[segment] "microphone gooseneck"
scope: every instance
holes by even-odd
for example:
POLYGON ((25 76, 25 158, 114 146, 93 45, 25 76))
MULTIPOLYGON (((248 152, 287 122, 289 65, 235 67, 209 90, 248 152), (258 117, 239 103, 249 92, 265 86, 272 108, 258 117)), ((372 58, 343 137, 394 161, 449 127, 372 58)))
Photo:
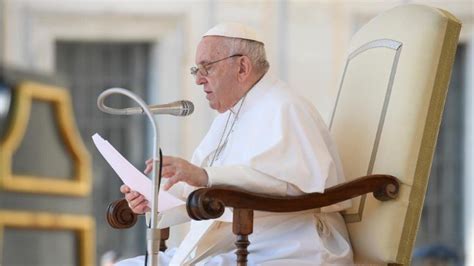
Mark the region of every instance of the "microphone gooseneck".
MULTIPOLYGON (((152 105, 148 106, 148 108, 152 114, 165 114, 177 116, 187 116, 193 113, 194 109, 194 104, 190 101, 182 100, 166 104, 158 105, 152 105)), ((97 99, 97 105, 100 110, 107 113, 115 115, 126 115, 145 114, 144 108, 140 107, 133 107, 120 109, 109 107, 104 103, 105 99, 108 95, 107 91, 102 92, 97 99)))
POLYGON ((150 225, 147 229, 147 249, 150 256, 150 261, 149 265, 154 266, 159 266, 159 256, 160 230, 158 227, 158 210, 159 188, 161 177, 161 167, 162 165, 161 150, 158 145, 158 130, 156 122, 150 107, 138 96, 132 92, 121 88, 111 88, 106 90, 100 94, 97 100, 97 105, 101 111, 111 114, 123 115, 125 109, 118 109, 107 107, 104 103, 105 98, 113 94, 121 94, 126 96, 135 101, 139 105, 140 113, 144 113, 148 117, 154 132, 152 157, 154 162, 152 171, 153 197, 151 201, 151 216, 150 225), (160 157, 157 157, 159 150, 160 157), (156 170, 160 167, 159 171, 156 170))

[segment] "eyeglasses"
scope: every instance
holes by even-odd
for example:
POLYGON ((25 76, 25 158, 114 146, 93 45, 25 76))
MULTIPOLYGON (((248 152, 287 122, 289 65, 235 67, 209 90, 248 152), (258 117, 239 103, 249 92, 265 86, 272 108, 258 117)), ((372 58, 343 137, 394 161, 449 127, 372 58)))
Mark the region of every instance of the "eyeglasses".
POLYGON ((227 59, 239 56, 244 56, 241 54, 235 54, 230 56, 229 56, 215 61, 204 64, 199 64, 196 66, 190 68, 190 73, 194 76, 195 76, 199 73, 202 76, 206 76, 209 74, 207 68, 207 67, 211 65, 227 59))

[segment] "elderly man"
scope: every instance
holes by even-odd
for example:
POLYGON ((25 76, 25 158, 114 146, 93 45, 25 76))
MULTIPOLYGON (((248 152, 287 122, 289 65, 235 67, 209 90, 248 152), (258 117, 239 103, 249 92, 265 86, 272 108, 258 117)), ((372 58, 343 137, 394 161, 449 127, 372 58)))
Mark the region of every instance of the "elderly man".
MULTIPOLYGON (((168 179, 164 189, 172 189, 175 194, 184 198, 193 190, 200 187, 223 185, 244 189, 249 191, 282 196, 318 192, 345 181, 336 149, 331 140, 325 124, 313 106, 290 90, 284 83, 271 76, 262 41, 253 30, 240 24, 230 23, 216 26, 203 35, 196 52, 196 66, 191 69, 197 84, 202 85, 211 108, 219 112, 206 136, 195 151, 191 163, 181 158, 163 157, 163 177, 168 179)), ((349 206, 349 201, 322 208, 324 209, 285 214, 255 212, 254 231, 250 236, 249 265, 299 265, 352 264, 352 253, 344 221, 339 212, 349 206)), ((234 240, 230 223, 215 221, 192 221, 190 231, 179 247, 160 254, 160 263, 166 265, 196 264, 201 265, 235 265, 234 240)), ((145 198, 124 185, 120 188, 135 213, 149 212, 145 198)), ((141 261, 137 258, 121 262, 125 264, 141 261)), ((147 161, 146 173, 151 171, 151 162, 147 161)))

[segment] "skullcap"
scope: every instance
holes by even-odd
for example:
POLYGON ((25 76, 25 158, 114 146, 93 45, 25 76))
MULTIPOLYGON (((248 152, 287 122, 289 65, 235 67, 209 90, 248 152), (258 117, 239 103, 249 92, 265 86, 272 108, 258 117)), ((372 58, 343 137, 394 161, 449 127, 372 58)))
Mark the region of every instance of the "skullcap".
POLYGON ((211 36, 219 36, 233 38, 238 38, 243 39, 260 42, 260 43, 264 43, 263 40, 254 29, 245 25, 238 23, 222 23, 215 26, 206 32, 202 37, 211 36))

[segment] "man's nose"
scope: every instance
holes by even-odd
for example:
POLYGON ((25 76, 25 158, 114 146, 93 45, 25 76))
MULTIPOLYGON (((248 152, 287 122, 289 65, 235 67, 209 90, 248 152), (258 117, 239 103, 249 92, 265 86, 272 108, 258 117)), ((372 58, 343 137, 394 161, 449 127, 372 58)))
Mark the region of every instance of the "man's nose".
POLYGON ((195 77, 195 83, 198 85, 202 85, 206 83, 208 81, 204 78, 206 77, 204 77, 198 73, 197 73, 195 77))

